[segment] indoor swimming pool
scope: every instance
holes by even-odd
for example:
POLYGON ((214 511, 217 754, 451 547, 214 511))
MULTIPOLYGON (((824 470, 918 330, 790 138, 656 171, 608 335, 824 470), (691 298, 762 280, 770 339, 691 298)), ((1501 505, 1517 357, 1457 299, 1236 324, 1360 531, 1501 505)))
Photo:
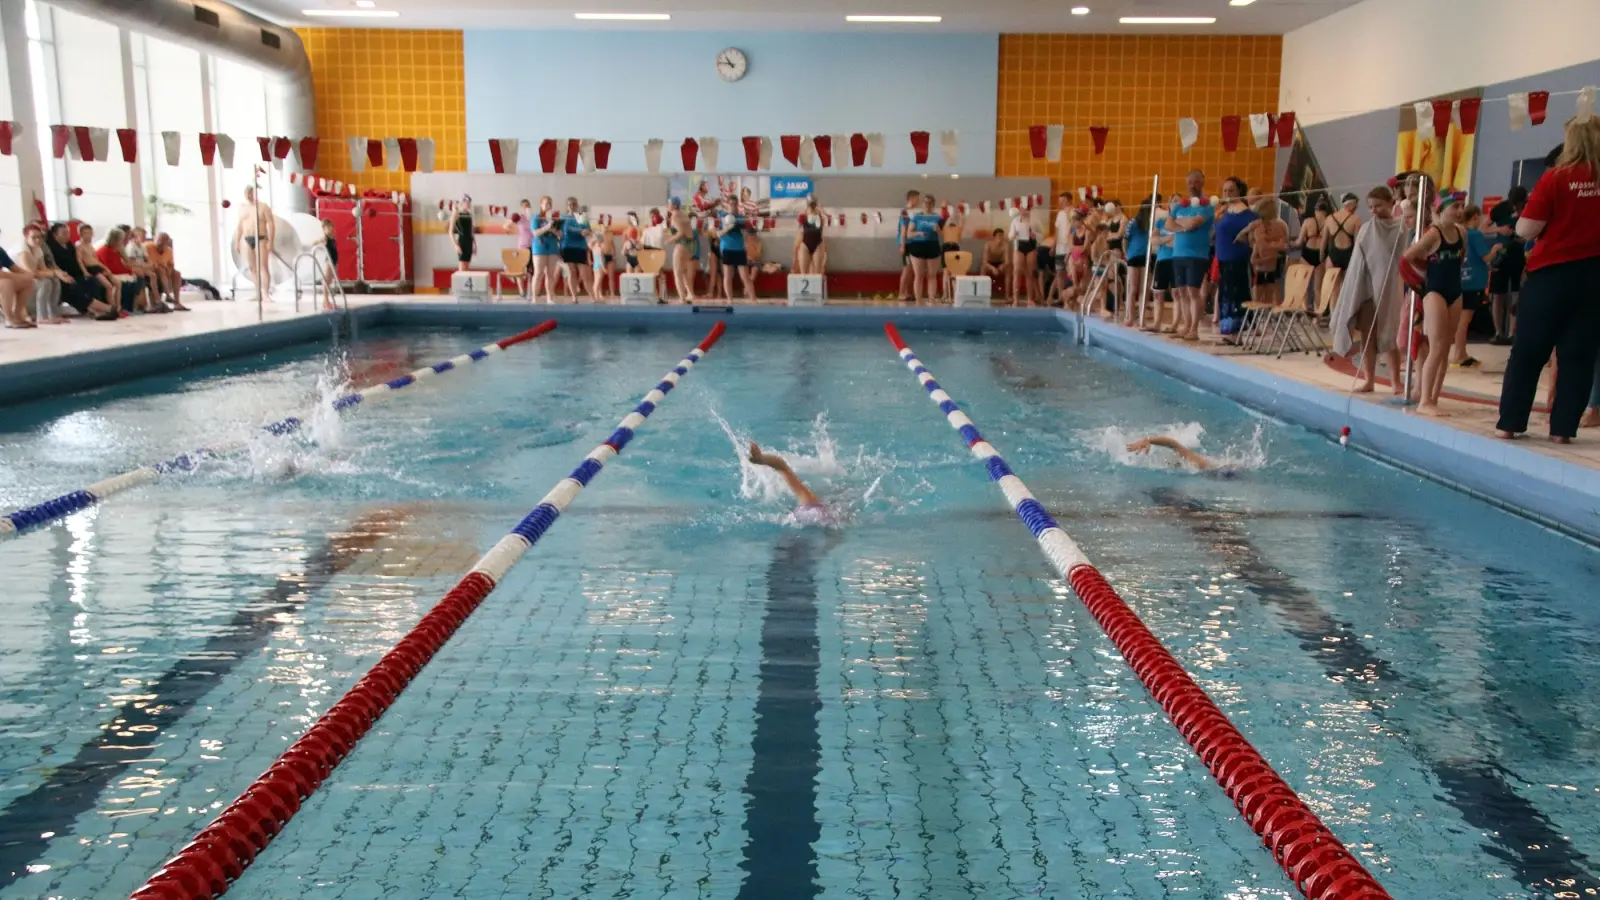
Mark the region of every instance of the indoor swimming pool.
MULTIPOLYGON (((879 333, 739 329, 722 338, 483 603, 231 889, 229 898, 1140 898, 1291 898, 1300 896, 879 333), (804 527, 780 479, 743 460, 750 439, 779 452, 837 514, 837 528, 804 527)), ((268 436, 258 426, 504 337, 487 331, 378 331, 336 349, 312 345, 6 410, 0 430, 0 508, 8 511, 221 439, 246 439, 247 448, 0 543, 7 599, 0 607, 0 898, 107 898, 131 893, 258 776, 599 442, 704 332, 567 328, 345 415, 313 414, 296 435, 268 436)), ((1396 898, 1600 897, 1600 551, 1514 515, 1056 334, 906 332, 918 355, 1139 615, 1304 800, 1396 898), (1125 445, 1160 433, 1227 463, 1235 478, 1206 477, 1125 445)))

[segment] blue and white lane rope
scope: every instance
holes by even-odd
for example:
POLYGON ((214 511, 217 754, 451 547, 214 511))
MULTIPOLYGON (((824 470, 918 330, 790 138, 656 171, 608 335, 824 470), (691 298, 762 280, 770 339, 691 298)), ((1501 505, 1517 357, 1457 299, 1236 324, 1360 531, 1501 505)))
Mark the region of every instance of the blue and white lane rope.
POLYGON ((722 336, 726 329, 725 323, 719 320, 695 349, 661 380, 621 422, 609 437, 586 456, 582 463, 556 485, 524 519, 481 558, 471 571, 484 575, 497 584, 514 563, 541 538, 576 497, 602 469, 606 462, 621 452, 633 438, 634 434, 665 397, 722 336))
MULTIPOLYGON (((245 440, 235 440, 200 448, 165 461, 147 465, 101 481, 78 490, 0 516, 0 539, 9 538, 23 531, 67 516, 96 504, 110 496, 154 481, 166 474, 193 471, 203 461, 237 452, 248 446, 245 440)), ((530 341, 556 328, 556 320, 547 320, 536 327, 434 365, 421 368, 386 382, 376 384, 334 400, 330 407, 340 414, 362 404, 376 401, 417 382, 478 362, 517 344, 530 341)), ((262 430, 276 436, 291 434, 304 425, 301 417, 289 417, 263 426, 262 430)))
POLYGON ((962 412, 905 343, 893 323, 885 323, 886 334, 900 356, 928 393, 930 398, 944 413, 948 422, 966 441, 970 450, 986 467, 992 480, 999 486, 1016 514, 1030 530, 1046 556, 1063 577, 1069 577, 1073 568, 1088 564, 1088 560, 1076 543, 1066 534, 1009 467, 996 449, 984 439, 970 418, 962 412))

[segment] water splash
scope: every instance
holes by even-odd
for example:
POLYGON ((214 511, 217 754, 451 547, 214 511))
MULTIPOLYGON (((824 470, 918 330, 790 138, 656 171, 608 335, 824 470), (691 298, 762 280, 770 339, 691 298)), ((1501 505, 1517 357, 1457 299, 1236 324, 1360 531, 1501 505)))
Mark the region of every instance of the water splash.
POLYGON ((1257 422, 1248 441, 1224 446, 1220 451, 1208 450, 1200 445, 1206 431, 1198 421, 1150 427, 1127 428, 1115 426, 1084 432, 1080 438, 1090 450, 1105 454, 1119 465, 1137 468, 1167 470, 1190 470, 1180 457, 1168 451, 1157 448, 1145 454, 1131 453, 1127 448, 1129 444, 1146 437, 1163 436, 1172 438, 1185 447, 1203 454, 1220 466, 1235 470, 1253 470, 1263 468, 1267 462, 1263 425, 1257 422))
POLYGON ((330 358, 329 365, 318 374, 307 411, 300 414, 303 425, 293 433, 283 436, 270 435, 255 423, 241 423, 237 426, 246 442, 246 452, 235 461, 227 461, 218 469, 224 477, 241 477, 259 481, 284 481, 306 474, 353 474, 362 471, 357 464, 360 448, 348 446, 343 418, 333 407, 333 401, 350 392, 345 369, 339 360, 330 358))

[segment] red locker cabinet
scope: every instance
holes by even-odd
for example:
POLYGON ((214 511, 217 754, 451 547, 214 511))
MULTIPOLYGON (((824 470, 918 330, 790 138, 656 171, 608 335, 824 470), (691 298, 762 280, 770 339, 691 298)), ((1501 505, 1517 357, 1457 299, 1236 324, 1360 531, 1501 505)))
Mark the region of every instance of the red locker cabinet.
POLYGON ((398 204, 389 193, 373 192, 359 198, 320 196, 317 201, 318 217, 332 221, 340 252, 339 279, 357 290, 374 288, 401 291, 409 290, 412 284, 410 269, 412 257, 412 219, 408 195, 401 195, 398 204))

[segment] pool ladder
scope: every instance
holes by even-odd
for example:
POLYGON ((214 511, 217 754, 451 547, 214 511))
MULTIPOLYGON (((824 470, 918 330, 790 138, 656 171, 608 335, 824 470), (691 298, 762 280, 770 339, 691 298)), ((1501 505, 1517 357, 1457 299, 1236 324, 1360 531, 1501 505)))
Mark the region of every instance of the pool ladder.
MULTIPOLYGON (((308 259, 312 261, 312 275, 310 285, 314 303, 322 283, 325 267, 331 267, 332 262, 324 246, 318 245, 302 252, 295 258, 292 268, 295 291, 295 311, 299 311, 301 298, 304 291, 304 286, 300 278, 301 263, 308 259)), ((342 287, 342 282, 336 277, 328 283, 336 307, 342 307, 343 311, 348 312, 348 299, 342 287)))
POLYGON ((1081 345, 1088 344, 1087 308, 1091 298, 1097 295, 1098 291, 1112 270, 1113 253, 1108 250, 1100 258, 1098 262, 1091 261, 1091 266, 1100 270, 1091 280, 1089 287, 1080 297, 1077 310, 1077 342, 1081 345))

